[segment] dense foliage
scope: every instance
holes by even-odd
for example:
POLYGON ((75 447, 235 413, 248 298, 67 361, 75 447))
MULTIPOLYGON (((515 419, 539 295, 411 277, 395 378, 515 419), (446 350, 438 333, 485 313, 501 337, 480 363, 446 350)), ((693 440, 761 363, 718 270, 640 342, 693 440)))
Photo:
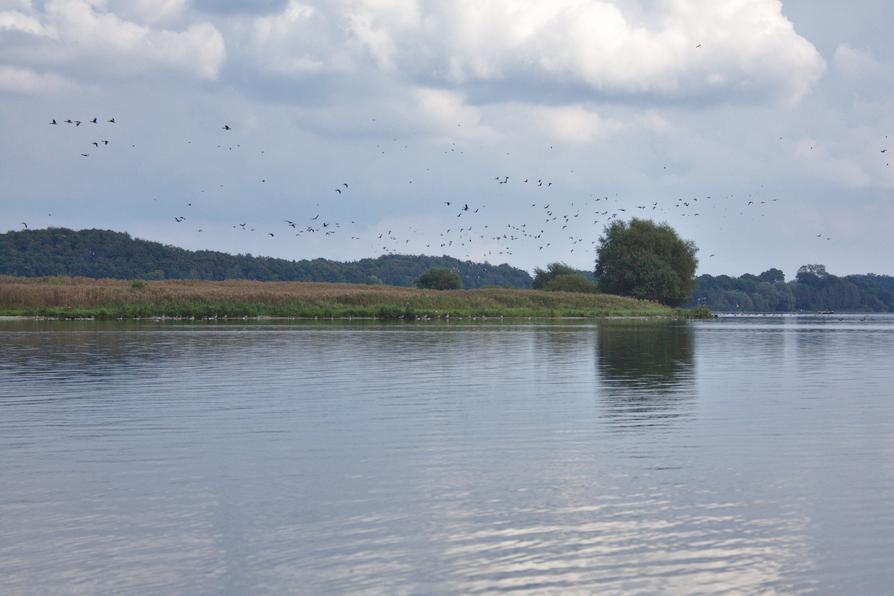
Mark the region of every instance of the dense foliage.
POLYGON ((128 234, 102 230, 85 230, 75 231, 63 228, 0 233, 0 274, 29 277, 63 275, 119 279, 205 279, 209 280, 244 279, 267 281, 316 281, 411 286, 422 273, 433 267, 446 267, 457 272, 465 288, 476 288, 492 286, 526 288, 531 287, 532 279, 526 271, 503 264, 499 266, 463 261, 449 257, 390 255, 350 262, 340 262, 323 259, 293 261, 248 255, 233 255, 212 251, 190 251, 153 242, 131 238, 128 234))
POLYGON ((746 274, 739 277, 702 275, 696 279, 697 284, 689 305, 703 305, 714 311, 727 312, 786 312, 801 311, 894 312, 894 277, 869 274, 840 277, 829 274, 823 265, 805 265, 800 268, 794 280, 786 282, 782 270, 771 269, 758 275, 746 274))
POLYGON ((616 221, 607 227, 597 250, 597 264, 595 272, 599 287, 603 292, 657 301, 670 306, 678 306, 686 302, 694 287, 694 275, 697 265, 696 253, 697 249, 692 242, 682 240, 669 225, 634 218, 630 222, 616 221))
POLYGON ((554 291, 562 291, 592 293, 597 291, 596 285, 580 272, 563 263, 554 262, 548 265, 546 270, 536 268, 533 284, 533 288, 554 291))
POLYGON ((446 290, 458 289, 462 289, 462 280, 457 272, 444 267, 433 267, 422 274, 416 281, 416 287, 423 289, 446 290))

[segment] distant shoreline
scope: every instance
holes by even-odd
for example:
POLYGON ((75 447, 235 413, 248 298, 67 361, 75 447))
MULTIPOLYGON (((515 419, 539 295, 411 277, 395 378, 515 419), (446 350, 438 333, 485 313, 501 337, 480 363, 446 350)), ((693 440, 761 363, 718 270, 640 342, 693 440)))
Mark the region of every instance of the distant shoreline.
POLYGON ((0 316, 54 319, 104 319, 247 320, 253 318, 307 320, 358 320, 539 319, 633 317, 676 318, 711 315, 705 311, 678 310, 652 302, 611 295, 500 288, 440 291, 391 286, 298 282, 219 281, 185 280, 150 281, 102 280, 63 277, 23 278, 0 276, 0 316))

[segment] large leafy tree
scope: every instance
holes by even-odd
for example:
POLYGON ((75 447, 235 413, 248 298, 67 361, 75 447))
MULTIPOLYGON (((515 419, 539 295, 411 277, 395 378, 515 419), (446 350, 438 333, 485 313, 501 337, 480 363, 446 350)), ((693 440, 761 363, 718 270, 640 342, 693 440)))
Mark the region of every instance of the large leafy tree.
POLYGON ((630 222, 616 221, 606 228, 597 252, 597 263, 595 272, 600 288, 603 292, 657 301, 670 306, 678 306, 685 303, 695 285, 694 274, 698 263, 696 256, 697 249, 692 241, 683 241, 669 225, 634 218, 630 222))

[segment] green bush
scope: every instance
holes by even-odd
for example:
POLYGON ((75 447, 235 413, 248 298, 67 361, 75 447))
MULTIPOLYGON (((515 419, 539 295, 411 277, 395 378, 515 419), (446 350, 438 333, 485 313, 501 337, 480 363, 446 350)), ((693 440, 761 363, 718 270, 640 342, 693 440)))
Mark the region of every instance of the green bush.
POLYGON ((563 263, 555 262, 548 265, 546 271, 536 267, 532 288, 537 289, 548 289, 548 285, 557 277, 561 275, 571 275, 579 273, 575 269, 563 263))
POLYGON ((557 276, 548 283, 543 289, 550 291, 563 291, 568 292, 591 293, 597 292, 597 286, 576 272, 572 274, 562 274, 557 276))
POLYGON ((418 288, 427 289, 443 290, 462 289, 462 281, 458 273, 446 268, 435 267, 430 269, 425 272, 416 280, 415 284, 418 288))

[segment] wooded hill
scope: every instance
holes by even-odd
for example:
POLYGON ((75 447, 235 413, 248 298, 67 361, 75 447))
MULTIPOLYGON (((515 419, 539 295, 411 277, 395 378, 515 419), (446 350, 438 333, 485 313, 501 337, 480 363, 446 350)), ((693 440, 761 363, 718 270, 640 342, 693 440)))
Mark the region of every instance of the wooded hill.
POLYGON ((0 234, 0 274, 27 277, 64 275, 95 278, 159 280, 168 279, 192 279, 209 280, 242 279, 265 281, 310 281, 411 286, 420 275, 431 267, 445 267, 458 272, 466 289, 493 286, 523 288, 531 287, 532 279, 528 272, 505 264, 495 265, 460 260, 445 256, 388 255, 351 262, 340 262, 320 258, 294 261, 249 255, 234 255, 213 251, 192 251, 151 241, 136 239, 125 233, 94 229, 77 231, 64 228, 16 231, 0 234))

